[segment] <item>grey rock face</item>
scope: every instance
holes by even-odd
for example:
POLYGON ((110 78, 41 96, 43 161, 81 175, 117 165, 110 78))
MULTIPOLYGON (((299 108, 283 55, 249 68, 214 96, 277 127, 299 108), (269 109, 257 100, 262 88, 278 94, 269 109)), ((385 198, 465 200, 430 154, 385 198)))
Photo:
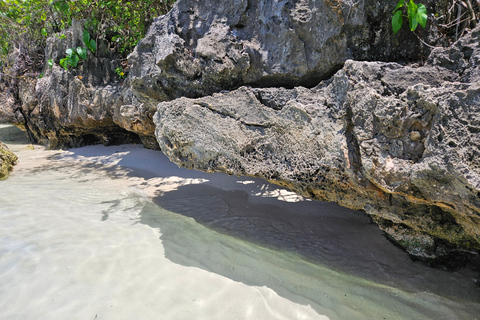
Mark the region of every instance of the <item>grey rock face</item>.
POLYGON ((479 43, 480 33, 480 29, 477 27, 464 37, 460 39, 449 48, 435 48, 430 55, 427 61, 428 65, 440 66, 456 72, 459 76, 458 81, 473 83, 480 81, 480 69, 478 68, 480 60, 480 47, 479 43))
POLYGON ((480 147, 480 87, 478 83, 459 83, 460 77, 449 69, 429 66, 418 68, 404 67, 395 63, 363 62, 347 61, 344 67, 331 79, 312 89, 298 87, 293 89, 241 87, 237 90, 196 99, 182 98, 159 104, 155 117, 156 133, 161 149, 180 166, 210 172, 218 171, 232 174, 254 176, 288 187, 299 193, 319 200, 334 201, 349 208, 365 210, 398 243, 414 255, 426 258, 441 257, 457 250, 480 250, 480 165, 478 159, 480 147))
MULTIPOLYGON (((389 75, 401 83, 403 74, 413 72, 407 68, 385 70, 392 66, 374 66, 364 63, 361 68, 348 64, 344 67, 345 77, 340 71, 339 76, 350 82, 359 72, 365 82, 363 86, 361 81, 348 90, 345 101, 347 112, 351 112, 352 132, 357 141, 356 158, 360 164, 358 173, 389 197, 385 203, 370 204, 364 208, 396 240, 409 249, 410 253, 426 257, 433 257, 446 254, 449 250, 439 240, 446 241, 464 249, 479 248, 480 238, 480 200, 478 196, 480 189, 478 153, 480 138, 475 132, 478 128, 480 88, 478 83, 468 84, 445 82, 439 86, 425 80, 425 68, 415 69, 416 81, 409 81, 405 91, 389 95, 387 88, 391 90, 393 86, 385 80, 389 75), (375 81, 374 77, 379 74, 387 75, 375 81), (413 230, 424 234, 415 236, 413 230)), ((438 82, 442 80, 442 72, 436 72, 438 82)))
POLYGON ((82 46, 83 25, 73 20, 72 28, 64 32, 65 38, 52 37, 47 40, 45 60, 52 59, 56 66, 51 71, 45 62, 44 76, 36 87, 36 77, 19 82, 19 98, 24 112, 14 112, 13 101, 0 102, 0 121, 11 122, 21 126, 27 121, 38 141, 50 143, 51 148, 76 146, 97 142, 131 141, 138 135, 146 147, 158 148, 154 135, 154 126, 151 120, 158 102, 177 98, 182 96, 193 97, 203 96, 248 84, 261 87, 282 85, 292 87, 296 85, 313 86, 339 69, 347 58, 391 60, 400 57, 407 59, 419 54, 418 41, 407 32, 392 37, 390 23, 382 18, 390 13, 388 6, 380 6, 373 0, 348 1, 330 0, 263 1, 233 0, 224 2, 179 0, 171 12, 157 20, 129 58, 130 76, 121 84, 114 71, 120 64, 105 43, 97 43, 98 50, 75 68, 65 72, 58 67, 60 59, 64 57, 66 49, 82 46))
POLYGON ((45 65, 42 78, 32 77, 24 77, 18 84, 18 95, 21 112, 15 106, 16 112, 12 107, 12 103, 5 103, 2 112, 8 121, 22 127, 27 126, 34 139, 41 143, 48 144, 50 148, 75 147, 96 143, 111 144, 123 142, 139 142, 139 136, 122 128, 119 124, 125 124, 126 120, 121 117, 121 112, 114 118, 114 113, 123 103, 121 92, 122 87, 119 83, 114 71, 120 64, 118 60, 102 42, 97 45, 98 51, 94 54, 89 51, 87 60, 81 60, 78 66, 67 71, 59 66, 60 59, 64 57, 67 48, 83 47, 83 25, 74 20, 71 28, 64 32, 65 38, 53 37, 48 38, 45 53, 45 64, 51 58, 54 64, 52 69, 45 65))
POLYGON ((135 141, 139 138, 118 126, 113 120, 113 113, 114 107, 119 106, 119 89, 113 86, 95 87, 86 86, 82 79, 58 66, 54 66, 47 76, 37 81, 36 88, 38 102, 35 107, 29 111, 29 123, 32 130, 38 135, 38 139, 48 139, 47 143, 52 148, 81 146, 86 144, 101 143, 108 145, 125 141, 135 141))
POLYGON ((277 1, 269 0, 192 1, 180 0, 168 14, 157 19, 145 38, 141 40, 135 50, 129 57, 132 68, 129 80, 134 93, 139 100, 149 106, 183 96, 188 97, 199 97, 245 85, 260 87, 279 86, 293 87, 300 85, 310 87, 330 76, 341 67, 347 58, 378 60, 410 59, 422 52, 418 47, 419 42, 409 33, 401 32, 394 38, 388 17, 392 8, 379 5, 377 1, 365 0, 358 1, 316 0, 277 1))

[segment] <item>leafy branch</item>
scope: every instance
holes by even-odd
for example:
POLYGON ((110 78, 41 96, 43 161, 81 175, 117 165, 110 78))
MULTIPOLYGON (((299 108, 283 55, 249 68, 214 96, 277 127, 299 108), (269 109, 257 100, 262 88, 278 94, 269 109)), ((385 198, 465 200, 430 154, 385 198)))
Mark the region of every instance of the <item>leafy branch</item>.
POLYGON ((401 29, 403 22, 404 17, 408 19, 409 23, 409 27, 412 32, 415 31, 419 23, 424 29, 427 21, 427 12, 426 7, 422 4, 417 4, 412 0, 410 0, 407 4, 407 0, 400 0, 393 11, 392 24, 392 28, 395 34, 401 29), (404 9, 401 8, 407 8, 407 15, 404 15, 404 9))

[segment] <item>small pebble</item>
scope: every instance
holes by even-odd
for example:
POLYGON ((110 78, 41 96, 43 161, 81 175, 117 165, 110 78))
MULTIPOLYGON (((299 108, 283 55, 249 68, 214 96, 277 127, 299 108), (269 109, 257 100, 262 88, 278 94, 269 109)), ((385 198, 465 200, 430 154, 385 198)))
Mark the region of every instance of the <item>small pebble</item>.
POLYGON ((412 131, 410 134, 410 139, 413 141, 417 141, 421 139, 421 133, 418 131, 412 131))

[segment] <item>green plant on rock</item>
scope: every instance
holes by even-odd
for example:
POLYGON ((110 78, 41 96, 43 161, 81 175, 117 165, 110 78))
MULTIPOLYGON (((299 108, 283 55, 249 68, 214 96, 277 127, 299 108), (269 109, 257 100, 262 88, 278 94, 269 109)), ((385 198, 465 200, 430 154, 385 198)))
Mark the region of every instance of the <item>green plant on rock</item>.
POLYGON ((115 69, 115 73, 121 78, 119 79, 123 79, 125 78, 125 74, 122 68, 120 67, 119 67, 115 69))
POLYGON ((424 29, 427 21, 427 12, 426 7, 422 4, 417 4, 412 0, 408 2, 405 0, 399 0, 393 12, 392 23, 392 28, 395 34, 401 29, 403 22, 403 17, 407 18, 409 22, 409 27, 412 32, 415 31, 419 23, 424 29), (405 7, 408 15, 403 15, 405 7))
POLYGON ((60 60, 60 65, 66 70, 67 70, 71 67, 76 68, 80 59, 86 60, 87 58, 87 52, 86 48, 77 47, 76 51, 75 49, 70 48, 66 50, 66 57, 60 60))
POLYGON ((97 46, 95 40, 90 38, 90 35, 87 30, 84 30, 83 35, 83 41, 88 49, 93 53, 95 53, 97 46))

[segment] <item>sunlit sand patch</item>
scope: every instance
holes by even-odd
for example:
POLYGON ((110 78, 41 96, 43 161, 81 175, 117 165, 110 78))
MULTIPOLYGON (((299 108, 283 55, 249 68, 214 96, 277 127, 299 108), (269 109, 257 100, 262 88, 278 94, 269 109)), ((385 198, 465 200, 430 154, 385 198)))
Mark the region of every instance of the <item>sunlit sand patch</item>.
POLYGON ((237 183, 245 185, 253 184, 256 182, 252 180, 247 180, 245 181, 237 181, 237 183))
POLYGON ((311 199, 305 198, 301 196, 300 196, 293 192, 285 189, 278 189, 274 190, 265 192, 259 192, 255 194, 255 196, 268 197, 275 198, 281 201, 290 202, 311 201, 311 199))
MULTIPOLYGON (((276 188, 278 189, 262 191, 254 193, 253 195, 257 197, 264 197, 275 198, 281 201, 290 202, 311 201, 311 199, 306 198, 299 195, 291 191, 284 189, 276 188)), ((256 183, 256 181, 252 180, 241 180, 236 182, 239 184, 246 185, 252 185, 256 183)))

